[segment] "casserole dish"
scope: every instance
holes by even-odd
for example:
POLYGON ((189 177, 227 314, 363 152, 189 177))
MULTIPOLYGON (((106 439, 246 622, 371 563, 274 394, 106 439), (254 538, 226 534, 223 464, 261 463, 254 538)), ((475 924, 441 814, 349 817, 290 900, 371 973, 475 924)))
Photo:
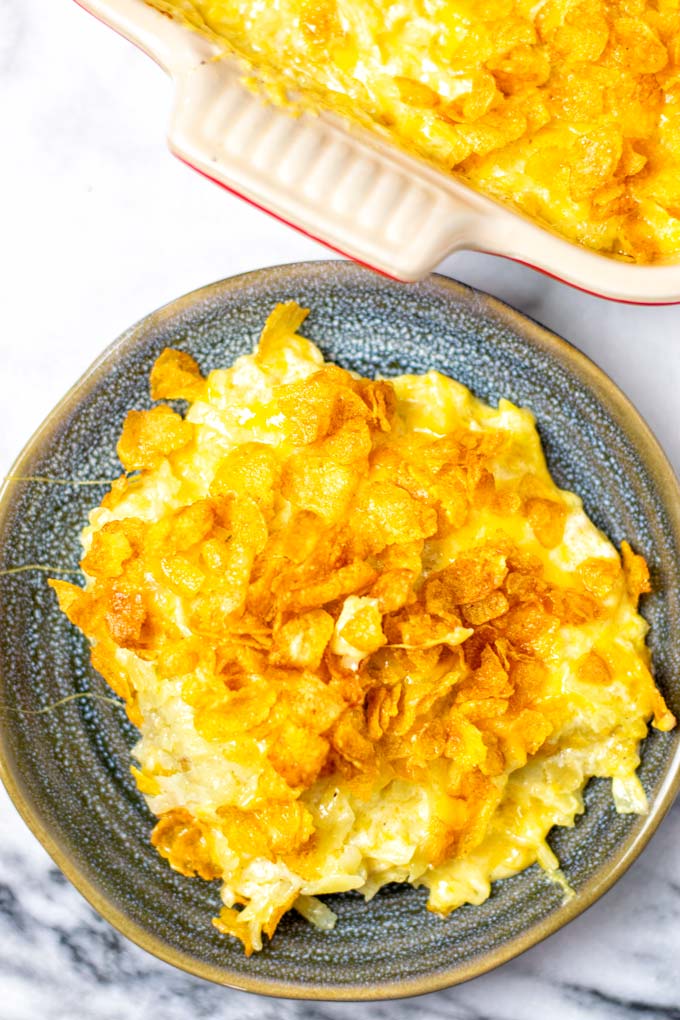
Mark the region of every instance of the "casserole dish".
POLYGON ((475 191, 465 183, 434 168, 369 131, 349 124, 332 113, 291 115, 251 92, 242 82, 243 68, 235 58, 213 59, 221 52, 216 44, 148 6, 143 0, 76 0, 82 6, 143 49, 165 69, 175 84, 175 97, 169 132, 169 146, 175 155, 221 185, 337 251, 401 281, 421 280, 449 254, 462 249, 482 251, 518 260, 584 290, 618 300, 647 304, 680 302, 680 268, 678 264, 631 265, 594 252, 562 238, 523 215, 475 191))

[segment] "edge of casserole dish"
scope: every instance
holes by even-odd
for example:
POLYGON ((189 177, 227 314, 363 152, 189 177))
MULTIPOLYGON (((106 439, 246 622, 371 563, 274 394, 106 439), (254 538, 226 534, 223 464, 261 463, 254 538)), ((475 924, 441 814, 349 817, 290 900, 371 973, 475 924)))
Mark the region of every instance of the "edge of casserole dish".
POLYGON ((220 185, 332 249, 397 280, 412 282, 424 278, 449 254, 463 249, 486 252, 519 261, 587 292, 629 303, 659 304, 680 302, 680 263, 632 265, 589 250, 563 238, 521 214, 473 190, 469 185, 402 151, 378 135, 329 113, 292 115, 253 93, 242 83, 243 68, 236 58, 212 59, 220 52, 213 42, 146 5, 143 0, 75 0, 82 7, 145 51, 168 73, 176 86, 167 143, 174 155, 220 185))

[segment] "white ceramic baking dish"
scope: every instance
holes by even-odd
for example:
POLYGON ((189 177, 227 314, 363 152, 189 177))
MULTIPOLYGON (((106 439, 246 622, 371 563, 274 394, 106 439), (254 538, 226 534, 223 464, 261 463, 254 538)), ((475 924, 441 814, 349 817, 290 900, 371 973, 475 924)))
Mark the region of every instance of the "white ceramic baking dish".
POLYGON ((649 266, 625 264, 587 250, 565 240, 365 130, 357 129, 331 114, 293 116, 250 92, 241 82, 243 70, 235 59, 212 59, 218 51, 212 42, 149 7, 143 0, 76 0, 80 5, 144 50, 164 68, 175 83, 175 99, 169 132, 169 146, 176 156, 218 183, 339 252, 399 280, 414 281, 428 274, 451 252, 462 249, 484 251, 524 262, 586 291, 614 299, 645 304, 680 302, 680 263, 649 266))

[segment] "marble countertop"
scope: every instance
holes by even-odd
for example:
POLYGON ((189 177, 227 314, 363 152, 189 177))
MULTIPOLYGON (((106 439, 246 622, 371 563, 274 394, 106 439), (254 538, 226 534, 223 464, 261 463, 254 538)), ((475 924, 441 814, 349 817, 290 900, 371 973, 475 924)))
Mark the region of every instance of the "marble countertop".
MULTIPOLYGON (((213 280, 265 265, 326 257, 324 249, 211 185, 168 155, 163 140, 171 96, 169 82, 149 60, 66 0, 0 0, 0 124, 5 145, 0 173, 3 260, 0 347, 3 427, 0 431, 0 476, 48 411, 99 352, 129 324, 175 296, 213 280)), ((439 1020, 523 1020, 530 1015, 559 1020, 680 1019, 680 802, 670 812, 646 852, 607 896, 561 932, 496 971, 457 988, 413 1000, 371 1005, 280 1002, 223 989, 172 969, 130 944, 94 913, 51 862, 1 792, 0 801, 0 1020, 190 1020, 342 1020, 346 1017, 439 1020)), ((480 255, 460 254, 447 259, 441 271, 497 295, 572 341, 608 372, 648 420, 677 471, 680 467, 680 307, 645 309, 612 304, 576 292, 523 267, 480 255)))

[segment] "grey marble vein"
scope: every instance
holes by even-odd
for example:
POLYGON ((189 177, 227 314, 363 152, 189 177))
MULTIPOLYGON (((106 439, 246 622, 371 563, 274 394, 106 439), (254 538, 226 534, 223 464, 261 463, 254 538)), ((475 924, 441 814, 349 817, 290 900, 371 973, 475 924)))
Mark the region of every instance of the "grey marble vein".
POLYGON ((627 1015, 651 1018, 649 1020, 680 1020, 680 1007, 673 1005, 644 1001, 637 999, 625 999, 619 996, 607 994, 595 988, 589 988, 574 984, 565 984, 562 986, 567 995, 572 996, 580 1003, 587 1007, 598 1006, 603 1006, 612 1010, 615 1015, 627 1015))
MULTIPOLYGON (((169 83, 148 59, 79 10, 71 0, 0 0, 0 127, 4 144, 0 172, 0 198, 4 267, 1 278, 0 382, 4 422, 0 434, 0 475, 7 471, 21 444, 105 344, 142 315, 179 294, 217 278, 274 263, 326 257, 325 250, 203 181, 167 155, 163 139, 171 98, 169 83)), ((680 1008, 680 804, 675 807, 639 861, 604 899, 565 929, 507 965, 468 984, 418 999, 364 1005, 276 1001, 223 989, 176 971, 135 947, 99 918, 61 875, 0 792, 0 1020, 350 1020, 544 1020, 679 1020, 680 1008)), ((495 294, 569 338, 608 371, 647 418, 676 467, 680 467, 680 309, 617 306, 571 290, 519 265, 464 253, 447 259, 442 270, 495 294)))

